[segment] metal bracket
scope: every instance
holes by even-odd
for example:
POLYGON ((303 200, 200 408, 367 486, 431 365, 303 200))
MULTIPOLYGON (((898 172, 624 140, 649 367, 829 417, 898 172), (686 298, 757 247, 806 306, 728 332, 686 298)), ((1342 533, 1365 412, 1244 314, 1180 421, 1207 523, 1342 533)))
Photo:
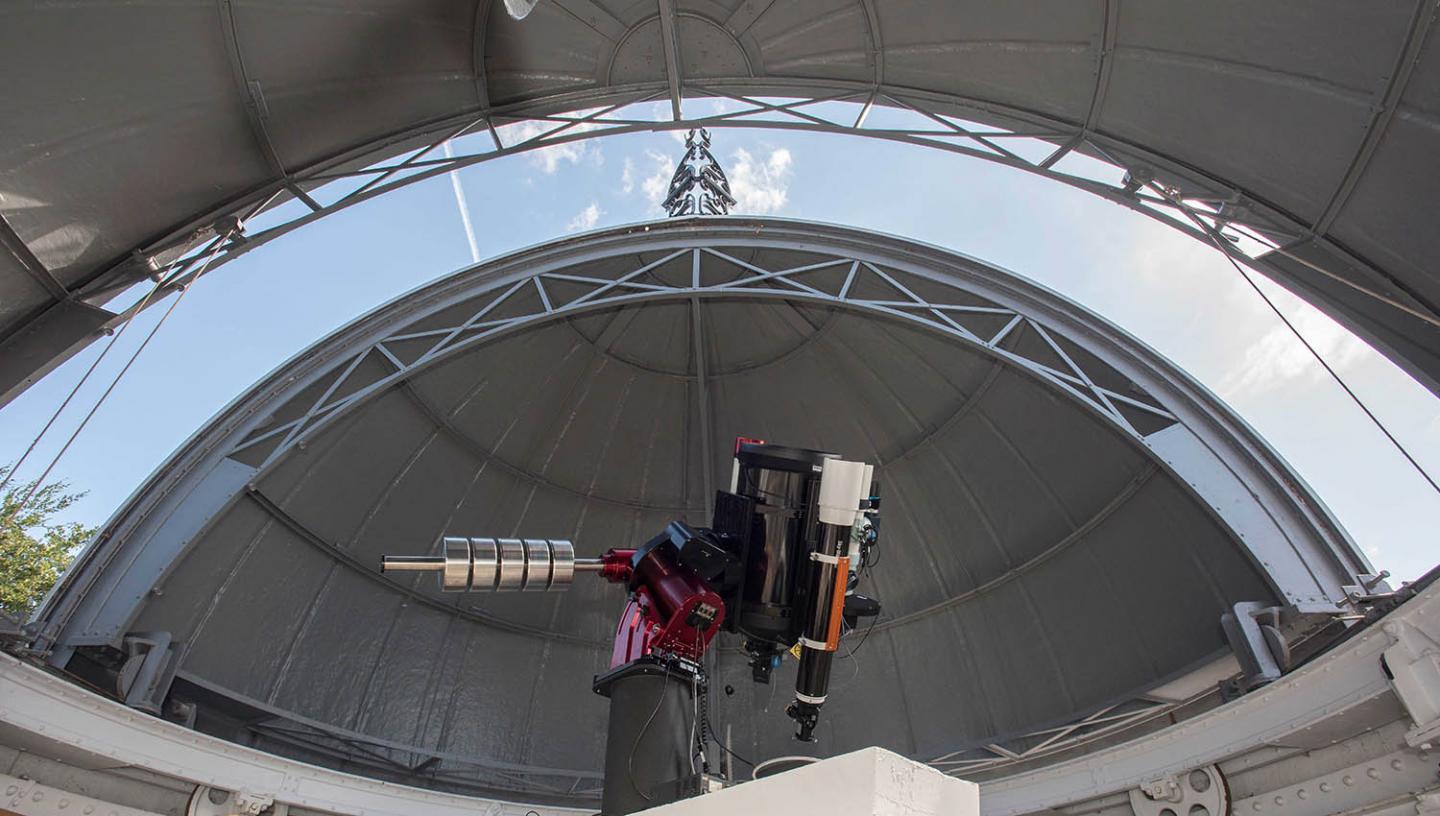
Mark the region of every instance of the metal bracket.
POLYGON ((1390 576, 1389 571, 1381 571, 1376 574, 1360 574, 1356 576, 1356 583, 1342 586, 1346 602, 1360 612, 1367 613, 1378 609, 1383 612, 1409 597, 1413 593, 1403 583, 1399 590, 1393 589, 1387 580, 1390 576))
POLYGON ((1283 786, 1250 791, 1250 795, 1232 802, 1232 811, 1239 816, 1326 816, 1342 813, 1383 812, 1376 807, 1377 803, 1402 801, 1409 794, 1416 794, 1417 812, 1421 814, 1427 792, 1433 796, 1437 772, 1428 754, 1404 748, 1387 754, 1368 757, 1363 761, 1307 779, 1289 780, 1283 786))
POLYGON ((264 812, 268 816, 289 816, 288 804, 276 803, 273 795, 264 795, 242 791, 234 792, 201 785, 196 787, 190 798, 185 816, 258 816, 264 812))
POLYGON ((1290 655, 1288 644, 1280 630, 1280 618, 1281 608, 1258 602, 1239 602, 1233 607, 1233 611, 1221 615, 1221 623, 1230 646, 1242 669, 1243 674, 1238 692, 1243 693, 1260 686, 1277 680, 1290 665, 1290 655))
POLYGON ((1227 787, 1218 767, 1211 765, 1189 771, 1153 779, 1128 792, 1134 816, 1223 816, 1229 812, 1227 787))
POLYGON ((129 633, 121 642, 126 655, 116 680, 116 691, 126 705, 157 715, 162 713, 164 702, 178 666, 178 652, 174 649, 169 631, 129 633))
POLYGON ((1440 645, 1426 632, 1411 624, 1400 621, 1391 621, 1383 624, 1383 631, 1393 640, 1393 644, 1383 652, 1382 661, 1397 695, 1412 719, 1414 725, 1405 735, 1406 743, 1428 751, 1440 735, 1440 645))

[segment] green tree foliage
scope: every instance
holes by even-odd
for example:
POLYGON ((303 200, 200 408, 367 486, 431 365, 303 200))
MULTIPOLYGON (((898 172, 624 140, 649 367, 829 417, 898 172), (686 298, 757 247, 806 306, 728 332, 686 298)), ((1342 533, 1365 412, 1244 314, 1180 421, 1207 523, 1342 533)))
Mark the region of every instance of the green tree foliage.
MULTIPOLYGON (((23 617, 35 607, 69 564, 77 551, 94 533, 94 529, 79 523, 56 523, 55 516, 81 498, 85 493, 68 493, 69 483, 58 481, 41 486, 21 508, 21 502, 36 482, 9 485, 0 501, 0 611, 13 617, 23 617)), ((0 466, 0 482, 9 474, 9 466, 0 466)))

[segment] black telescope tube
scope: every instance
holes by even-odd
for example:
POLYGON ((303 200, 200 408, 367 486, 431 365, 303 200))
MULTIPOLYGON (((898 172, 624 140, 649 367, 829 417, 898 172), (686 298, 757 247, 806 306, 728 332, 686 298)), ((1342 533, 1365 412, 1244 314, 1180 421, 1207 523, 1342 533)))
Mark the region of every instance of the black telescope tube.
POLYGON ((848 563, 842 555, 852 527, 834 525, 821 522, 821 541, 814 552, 803 637, 799 639, 801 651, 796 683, 796 699, 787 709, 787 714, 797 721, 797 740, 812 741, 820 707, 826 700, 833 656, 837 648, 848 563))

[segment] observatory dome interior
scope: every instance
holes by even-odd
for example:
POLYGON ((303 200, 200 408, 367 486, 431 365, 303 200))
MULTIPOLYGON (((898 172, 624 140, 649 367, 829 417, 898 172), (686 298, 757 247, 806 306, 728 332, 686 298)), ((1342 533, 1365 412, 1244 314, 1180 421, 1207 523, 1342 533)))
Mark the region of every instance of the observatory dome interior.
MULTIPOLYGON (((582 556, 641 543, 676 518, 706 525, 714 490, 727 487, 735 438, 745 436, 822 448, 876 463, 885 501, 881 557, 865 580, 885 609, 873 627, 855 634, 837 662, 831 706, 845 712, 821 722, 819 751, 827 755, 876 744, 927 762, 1109 711, 1157 721, 1212 693, 1225 642, 1218 620, 1237 602, 1325 601, 1357 557, 1319 505, 1218 401, 1136 341, 1057 295, 972 259, 870 233, 801 222, 690 218, 566 239, 463 271, 378 309, 303 352, 217 416, 107 526, 104 546, 70 576, 52 615, 72 671, 97 670, 109 644, 162 633, 175 657, 173 698, 192 705, 196 728, 276 751, 418 784, 566 799, 592 795, 604 741, 605 701, 590 692, 588 678, 607 669, 620 590, 592 580, 561 594, 441 595, 432 576, 378 574, 382 553, 434 552, 442 535, 571 538, 582 556), (349 744, 436 758, 421 771, 373 761, 349 744)), ((712 715, 738 753, 767 757, 793 750, 777 689, 794 680, 789 659, 769 686, 752 683, 738 641, 722 638, 712 669, 712 715)))
MULTIPOLYGON (((0 631, 0 692, 29 694, 82 723, 62 745, 55 722, 0 705, 0 750, 46 757, 54 779, 81 779, 64 760, 82 756, 124 800, 148 778, 172 810, 259 767, 268 775, 251 792, 325 812, 409 813, 439 790, 506 799, 505 808, 591 807, 601 786, 606 706, 589 681, 607 667, 621 588, 584 580, 564 594, 441 594, 431 576, 381 573, 380 555, 437 552, 441 535, 570 538, 583 557, 641 542, 675 519, 707 524, 740 435, 874 462, 884 499, 880 556, 865 578, 883 613, 844 639, 818 752, 878 745, 989 787, 986 816, 1108 809, 1156 778, 1205 764, 1255 810, 1362 755, 1410 761, 1423 718, 1405 712, 1378 621, 1409 599, 1404 626, 1440 643, 1440 588, 1386 591, 1363 554, 1295 471, 1213 394, 1125 332, 1048 290, 976 259, 884 235, 776 218, 671 219, 567 237, 468 267, 355 319, 267 375, 198 430, 109 519, 23 629, 0 631), (1220 622, 1240 604, 1285 612, 1260 647, 1285 653, 1287 681, 1226 701, 1249 673, 1220 622), (181 753, 128 756, 141 739, 214 759, 203 775, 181 753), (418 795, 374 807, 386 789, 418 795), (1097 766, 1130 750, 1124 769, 1097 766)), ((854 136, 935 150, 1037 175, 1164 223, 1286 287, 1440 394, 1440 50, 1437 0, 1267 2, 886 0, 169 0, 165 2, 0 3, 0 57, 8 68, 0 140, 0 407, 93 343, 250 252, 353 206, 493 160, 623 134, 729 127, 854 136)), ((783 709, 796 667, 787 658, 769 687, 753 683, 738 641, 720 636, 704 700, 733 752, 757 759, 795 751, 783 709)), ((1360 804, 1420 809, 1390 771, 1360 804)), ((446 797, 457 814, 481 800, 446 797)))

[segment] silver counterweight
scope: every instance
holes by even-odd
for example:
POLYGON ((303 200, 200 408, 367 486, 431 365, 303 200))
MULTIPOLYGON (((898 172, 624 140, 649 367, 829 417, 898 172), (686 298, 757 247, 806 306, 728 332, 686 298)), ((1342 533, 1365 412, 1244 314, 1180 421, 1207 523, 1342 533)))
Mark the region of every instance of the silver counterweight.
POLYGON ((383 556, 381 564, 381 572, 437 572, 442 591, 451 592, 477 591, 518 592, 562 591, 569 588, 576 571, 598 571, 601 565, 599 559, 576 559, 573 545, 569 540, 444 537, 441 542, 442 556, 383 556))

